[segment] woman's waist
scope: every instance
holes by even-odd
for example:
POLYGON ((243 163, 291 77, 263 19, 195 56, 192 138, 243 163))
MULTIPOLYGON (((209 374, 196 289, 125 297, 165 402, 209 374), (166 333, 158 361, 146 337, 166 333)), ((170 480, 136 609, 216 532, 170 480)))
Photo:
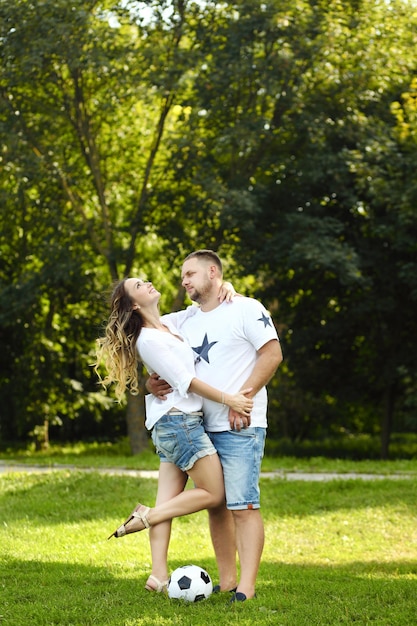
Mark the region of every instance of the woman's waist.
POLYGON ((168 411, 174 408, 181 411, 197 411, 202 410, 203 403, 203 399, 195 393, 188 393, 186 397, 180 394, 175 389, 171 392, 166 394, 166 399, 163 400, 151 394, 145 395, 146 402, 154 407, 163 408, 168 411))
POLYGON ((173 407, 164 415, 175 416, 189 415, 194 416, 203 416, 203 412, 202 410, 198 411, 187 411, 181 410, 176 407, 173 407))

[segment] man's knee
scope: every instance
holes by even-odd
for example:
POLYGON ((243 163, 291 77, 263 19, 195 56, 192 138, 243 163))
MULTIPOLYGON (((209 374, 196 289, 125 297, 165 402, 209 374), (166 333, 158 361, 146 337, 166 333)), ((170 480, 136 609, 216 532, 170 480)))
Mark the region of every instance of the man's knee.
POLYGON ((208 509, 208 513, 211 521, 223 520, 226 518, 231 517, 231 512, 226 508, 226 504, 223 498, 217 505, 212 507, 208 509))
POLYGON ((231 512, 236 523, 243 523, 247 521, 253 521, 258 518, 261 519, 260 509, 244 508, 246 509, 232 510, 231 512))
POLYGON ((225 504, 224 493, 219 493, 221 494, 213 494, 212 498, 212 502, 209 508, 209 515, 213 510, 216 514, 217 511, 217 515, 221 515, 222 511, 226 508, 225 504))

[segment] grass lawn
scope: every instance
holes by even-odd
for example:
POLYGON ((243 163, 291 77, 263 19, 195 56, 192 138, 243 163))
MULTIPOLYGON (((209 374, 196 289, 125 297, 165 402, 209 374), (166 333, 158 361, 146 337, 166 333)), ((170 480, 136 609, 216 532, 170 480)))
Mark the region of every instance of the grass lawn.
MULTIPOLYGON (((0 455, 0 463, 14 464, 39 465, 53 467, 61 467, 66 465, 87 468, 119 468, 149 470, 157 470, 159 462, 151 443, 148 450, 136 456, 131 456, 127 441, 123 440, 117 443, 81 443, 68 445, 51 445, 47 451, 34 451, 30 448, 1 450, 0 455)), ((289 472, 319 472, 344 473, 349 472, 379 474, 404 474, 417 476, 417 458, 411 459, 399 459, 387 461, 373 460, 358 460, 333 459, 322 457, 303 458, 288 456, 265 456, 262 468, 264 472, 280 471, 289 472)))
MULTIPOLYGON (((262 480, 262 507, 266 530, 266 543, 257 586, 257 600, 229 606, 226 594, 212 595, 208 600, 195 604, 188 604, 144 591, 144 584, 151 568, 148 535, 144 532, 108 542, 106 537, 121 523, 137 501, 152 505, 156 491, 156 480, 103 475, 97 472, 59 470, 40 474, 9 473, 0 475, 0 623, 9 626, 91 626, 204 626, 218 624, 307 626, 347 624, 391 626, 417 624, 417 475, 407 479, 366 481, 358 480, 335 480, 328 482, 287 481, 278 478, 262 480)), ((216 567, 208 532, 206 512, 174 520, 170 557, 170 568, 193 562, 207 569, 216 584, 216 567)), ((317 459, 313 464, 315 472, 323 465, 317 459)))

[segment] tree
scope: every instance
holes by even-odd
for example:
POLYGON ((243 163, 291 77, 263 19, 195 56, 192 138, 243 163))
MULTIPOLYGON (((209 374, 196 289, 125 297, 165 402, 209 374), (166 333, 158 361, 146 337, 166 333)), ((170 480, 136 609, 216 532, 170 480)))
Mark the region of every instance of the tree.
MULTIPOLYGON (((399 346, 405 335, 384 336, 385 373, 380 375, 380 333, 394 323, 413 331, 407 288, 413 288, 413 248, 407 235, 413 196, 410 190, 404 198, 404 155, 409 149, 394 129, 391 102, 399 102, 415 63, 408 51, 414 43, 415 10, 407 2, 358 0, 328 3, 303 0, 291 6, 281 0, 196 3, 184 0, 122 3, 87 0, 34 2, 19 0, 0 4, 0 131, 4 138, 1 205, 2 225, 0 277, 2 309, 0 338, 11 358, 2 357, 4 405, 19 425, 14 434, 25 434, 52 398, 64 397, 71 402, 55 402, 52 413, 65 417, 86 398, 82 415, 99 413, 105 401, 87 366, 105 305, 95 294, 123 274, 140 273, 156 280, 164 293, 163 311, 184 301, 178 282, 178 258, 195 247, 216 248, 226 261, 226 273, 251 294, 261 297, 279 320, 286 359, 280 374, 282 394, 271 385, 273 408, 280 412, 275 433, 301 438, 344 428, 376 430, 386 384, 395 384, 386 406, 396 405, 397 422, 414 400, 413 360, 399 346), (395 310, 398 295, 406 301, 406 311, 395 310), (397 292, 382 283, 387 274, 397 286, 397 292), (380 246, 386 241, 390 250, 389 263, 380 246), (13 210, 17 216, 15 230, 8 219, 13 210), (42 391, 29 381, 44 379, 42 391), (22 322, 22 328, 13 326, 13 315, 22 322), (389 191, 381 182, 391 180, 389 191)), ((133 440, 140 429, 140 397, 128 430, 133 440)), ((396 113, 412 114, 402 103, 396 113)))
MULTIPOLYGON (((22 231, 25 238, 32 239, 31 228, 36 227, 39 245, 26 260, 37 287, 45 293, 44 306, 39 306, 39 296, 30 299, 31 306, 39 312, 39 327, 41 334, 56 315, 54 280, 62 271, 69 280, 68 261, 72 258, 67 249, 75 249, 73 274, 90 263, 98 282, 88 285, 94 289, 136 269, 135 257, 140 254, 142 271, 148 271, 154 253, 158 251, 158 239, 152 235, 152 216, 149 199, 153 177, 163 176, 166 155, 157 166, 158 151, 181 71, 176 53, 181 41, 181 18, 176 28, 166 34, 167 55, 173 57, 164 75, 158 74, 159 85, 155 83, 156 71, 149 67, 150 42, 141 49, 140 26, 128 11, 110 3, 104 5, 93 1, 28 3, 23 1, 2 4, 2 46, 1 98, 3 130, 8 138, 4 160, 15 175, 15 186, 8 185, 13 195, 4 197, 3 216, 6 222, 8 207, 19 191, 22 208, 22 231), (109 28, 108 18, 117 15, 120 21, 117 28, 109 28), (51 239, 62 257, 58 259, 50 253, 51 239), (147 237, 147 241, 138 241, 139 232, 147 237), (74 242, 80 237, 80 249, 74 242), (40 205, 45 214, 38 214, 40 205), (56 236, 61 229, 62 239, 56 236)), ((10 277, 5 267, 3 297, 7 298, 13 289, 21 289, 24 284, 22 263, 10 277)), ((50 375, 43 380, 45 396, 59 395, 50 375)), ((144 420, 139 411, 131 411, 133 430, 144 420)), ((26 400, 32 411, 43 412, 30 395, 26 400)), ((47 343, 48 363, 56 357, 52 343, 47 343)), ((42 374, 34 366, 26 362, 32 377, 42 374)), ((159 274, 163 275, 169 264, 161 261, 159 274)), ((59 328, 60 333, 67 331, 68 319, 59 328)), ((6 393, 13 377, 6 382, 6 393)), ((61 306, 66 307, 67 301, 61 299, 61 306)), ((79 293, 71 282, 74 295, 79 293)), ((182 3, 178 3, 180 19, 182 3)))
MULTIPOLYGON (((377 132, 378 142, 389 141, 393 123, 389 105, 401 90, 407 73, 412 73, 413 61, 408 52, 413 43, 409 6, 402 2, 304 3, 293 8, 278 2, 265 3, 255 12, 252 3, 240 1, 213 8, 200 28, 202 47, 206 53, 194 88, 199 104, 190 111, 189 126, 196 139, 187 164, 194 180, 205 181, 197 200, 183 207, 190 217, 199 205, 212 226, 213 242, 230 252, 236 266, 255 275, 256 294, 266 299, 284 321, 287 364, 292 387, 305 395, 306 403, 299 405, 299 416, 291 414, 294 436, 316 435, 329 428, 376 429, 379 417, 383 434, 382 455, 386 457, 388 421, 382 416, 392 413, 392 394, 386 394, 387 375, 380 376, 381 344, 376 330, 394 323, 411 332, 412 304, 403 292, 400 297, 408 304, 391 319, 386 307, 387 296, 395 303, 395 293, 388 294, 378 276, 389 275, 398 284, 399 259, 392 265, 387 257, 380 254, 380 231, 384 231, 384 212, 376 211, 372 227, 364 229, 363 209, 369 198, 352 165, 353 154, 367 164, 367 151, 377 132)), ((410 371, 409 359, 397 349, 402 337, 384 334, 386 371, 410 371)), ((410 251, 404 237, 405 249, 401 252, 410 264, 410 251)), ((385 191, 376 202, 386 206, 385 191)), ((384 165, 388 165, 390 157, 384 152, 384 165)))
MULTIPOLYGON (((24 233, 29 239, 33 226, 39 235, 39 246, 11 277, 4 273, 3 298, 25 283, 21 273, 29 266, 37 286, 44 291, 45 305, 38 308, 38 298, 34 295, 29 302, 39 313, 39 332, 43 333, 52 318, 56 326, 54 282, 45 280, 67 270, 66 256, 56 259, 44 247, 60 228, 63 236, 55 242, 57 248, 72 246, 74 237, 83 242, 74 261, 74 272, 93 264, 96 288, 133 271, 159 278, 168 304, 178 291, 172 280, 172 263, 178 252, 177 246, 166 246, 156 268, 153 255, 161 255, 161 239, 155 232, 155 226, 168 205, 164 192, 164 180, 175 181, 176 164, 171 161, 172 148, 181 138, 180 129, 187 121, 179 101, 188 90, 188 73, 196 61, 194 37, 196 6, 183 1, 150 3, 154 10, 152 19, 143 19, 139 10, 144 3, 131 3, 122 7, 115 3, 83 0, 33 3, 21 1, 3 3, 0 14, 2 28, 0 52, 2 59, 0 85, 3 131, 7 137, 5 159, 16 175, 14 193, 19 189, 26 214, 22 218, 24 233), (50 233, 46 240, 40 236, 43 231, 50 233), (46 207, 41 215, 37 206, 46 207)), ((143 427, 143 410, 141 398, 127 397, 135 406, 128 409, 128 430, 132 441, 144 440, 136 435, 143 427)), ((25 396, 26 413, 42 411, 37 392, 25 396)), ((59 396, 52 376, 43 379, 45 397, 59 396)), ((6 363, 5 396, 19 370, 10 375, 10 365, 6 363)), ((47 363, 57 363, 53 343, 47 342, 47 363)), ((8 208, 15 199, 10 195, 3 204, 3 217, 6 222, 8 208)), ((55 329, 61 334, 70 323, 69 318, 55 329)), ((41 373, 28 361, 30 374, 38 377, 41 373)), ((92 313, 85 303, 82 311, 92 313)), ((170 232, 161 235, 170 240, 170 232)), ((31 354, 37 354, 30 343, 31 354)))

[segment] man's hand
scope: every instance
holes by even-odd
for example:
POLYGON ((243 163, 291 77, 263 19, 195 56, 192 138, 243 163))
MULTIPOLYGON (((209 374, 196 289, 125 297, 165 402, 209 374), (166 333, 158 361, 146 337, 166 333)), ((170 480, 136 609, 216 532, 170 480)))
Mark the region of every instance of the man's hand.
POLYGON ((228 416, 229 422, 231 429, 239 432, 242 428, 245 429, 249 427, 251 423, 251 419, 250 416, 246 416, 242 415, 230 408, 228 416))
POLYGON ((157 397, 161 400, 167 400, 167 395, 173 391, 169 384, 165 380, 160 378, 158 374, 154 373, 147 380, 145 384, 147 391, 157 397))

